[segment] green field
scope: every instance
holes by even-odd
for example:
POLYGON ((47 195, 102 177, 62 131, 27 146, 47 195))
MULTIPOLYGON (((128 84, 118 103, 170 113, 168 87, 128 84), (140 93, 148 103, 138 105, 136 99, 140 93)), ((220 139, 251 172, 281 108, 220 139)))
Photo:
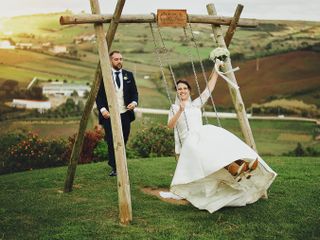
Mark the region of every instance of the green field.
POLYGON ((129 239, 182 239, 275 239, 302 239, 315 240, 320 238, 319 224, 320 214, 319 202, 320 190, 319 159, 309 158, 265 157, 265 161, 277 172, 278 176, 269 191, 269 198, 244 207, 230 208, 224 208, 212 214, 197 209, 191 205, 177 205, 165 202, 154 196, 147 195, 140 190, 145 187, 161 188, 169 186, 176 163, 173 158, 165 158, 128 160, 131 189, 133 216, 133 222, 126 227, 119 225, 116 179, 107 177, 108 170, 105 163, 82 165, 78 167, 75 180, 74 191, 68 194, 62 194, 63 185, 66 174, 66 167, 31 171, 0 176, 0 185, 1 189, 0 200, 0 234, 2 239, 129 239))

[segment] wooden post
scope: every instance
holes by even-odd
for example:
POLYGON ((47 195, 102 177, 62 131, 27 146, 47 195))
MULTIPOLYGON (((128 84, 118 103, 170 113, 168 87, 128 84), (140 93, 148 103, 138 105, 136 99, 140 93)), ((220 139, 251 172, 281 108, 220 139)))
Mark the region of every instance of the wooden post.
MULTIPOLYGON (((257 151, 250 125, 246 114, 246 110, 240 93, 240 90, 237 90, 228 85, 232 99, 238 118, 240 125, 245 141, 248 145, 256 151, 257 151)), ((227 48, 226 43, 225 43, 222 31, 221 26, 217 25, 212 25, 212 29, 218 46, 220 47, 227 48)), ((217 15, 215 8, 213 4, 208 4, 207 6, 207 10, 209 15, 217 15)), ((228 71, 232 69, 232 66, 230 58, 228 58, 225 64, 225 70, 228 71)), ((227 74, 227 76, 230 80, 237 84, 237 82, 235 76, 233 72, 231 72, 227 74)))
POLYGON ((243 9, 243 5, 239 4, 238 4, 233 18, 229 27, 226 33, 224 40, 227 47, 229 47, 230 44, 236 29, 237 28, 241 13, 243 9))
POLYGON ((109 51, 113 42, 113 41, 118 25, 125 2, 125 0, 118 0, 113 16, 110 23, 106 37, 108 48, 109 51))
MULTIPOLYGON (((103 59, 103 65, 99 62, 95 74, 95 78, 80 122, 79 129, 72 152, 67 173, 67 177, 65 181, 64 192, 70 192, 72 189, 77 164, 82 148, 85 129, 87 125, 88 119, 94 103, 99 87, 103 75, 101 67, 105 69, 103 74, 107 75, 104 79, 107 81, 111 79, 111 87, 107 86, 106 89, 108 89, 114 94, 115 92, 110 88, 114 89, 111 77, 111 71, 110 62, 108 54, 108 50, 112 43, 118 24, 125 1, 126 0, 118 0, 114 15, 113 21, 110 24, 108 33, 106 36, 106 42, 104 39, 104 33, 101 25, 96 27, 97 37, 99 36, 99 49, 103 48, 103 55, 99 57, 103 59)), ((111 114, 115 116, 115 120, 110 121, 117 123, 112 125, 118 125, 114 131, 118 133, 120 125, 120 132, 116 135, 121 137, 117 140, 115 144, 116 154, 116 160, 119 159, 119 153, 120 155, 120 164, 117 160, 117 165, 119 164, 118 171, 118 186, 120 223, 126 224, 132 220, 132 216, 131 201, 129 181, 126 163, 124 146, 119 110, 117 115, 115 110, 110 110, 111 114)), ((91 1, 91 5, 93 13, 100 13, 99 5, 97 1, 91 1)), ((111 103, 111 100, 109 108, 113 109, 118 107, 117 103, 111 103)), ((111 99, 115 99, 117 98, 111 94, 111 99)))
MULTIPOLYGON (((117 170, 117 175, 119 204, 119 208, 120 222, 123 224, 128 224, 132 219, 132 213, 131 202, 130 189, 126 157, 124 141, 123 137, 121 121, 118 103, 116 95, 111 72, 112 72, 111 65, 109 57, 108 48, 107 42, 105 40, 105 36, 102 23, 95 23, 95 28, 97 40, 99 56, 101 67, 103 79, 103 83, 105 87, 106 95, 108 99, 108 103, 110 115, 114 147, 117 170)), ((92 11, 93 13, 100 14, 100 10, 98 0, 90 0, 92 11)))
MULTIPOLYGON (((80 120, 78 132, 76 136, 68 166, 67 175, 64 185, 64 192, 66 193, 72 191, 73 183, 77 165, 82 149, 84 138, 85 131, 87 126, 89 115, 92 110, 102 77, 100 62, 99 62, 96 70, 94 79, 91 90, 85 105, 81 120, 80 120)), ((118 25, 118 20, 120 17, 125 1, 126 0, 118 0, 118 2, 115 11, 115 21, 110 24, 109 28, 113 29, 113 31, 108 31, 106 38, 109 47, 111 46, 115 33, 117 27, 111 27, 114 25, 118 25)))

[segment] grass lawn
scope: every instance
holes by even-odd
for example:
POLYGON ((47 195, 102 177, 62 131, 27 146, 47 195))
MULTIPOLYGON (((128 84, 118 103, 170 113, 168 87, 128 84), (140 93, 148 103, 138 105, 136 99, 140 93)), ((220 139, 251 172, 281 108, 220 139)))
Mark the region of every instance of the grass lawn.
POLYGON ((265 159, 279 175, 269 190, 269 198, 241 208, 225 208, 211 214, 206 211, 201 211, 190 205, 176 205, 164 202, 154 196, 150 196, 140 191, 144 186, 155 187, 168 187, 170 183, 175 167, 175 160, 171 158, 157 158, 129 160, 128 164, 130 176, 133 213, 133 222, 126 227, 119 225, 116 179, 108 177, 105 163, 82 165, 77 168, 74 191, 68 194, 61 193, 66 173, 66 167, 31 171, 0 176, 0 186, 2 190, 0 197, 0 239, 320 239, 320 210, 319 206, 320 196, 320 190, 319 159, 312 158, 269 157, 265 159))

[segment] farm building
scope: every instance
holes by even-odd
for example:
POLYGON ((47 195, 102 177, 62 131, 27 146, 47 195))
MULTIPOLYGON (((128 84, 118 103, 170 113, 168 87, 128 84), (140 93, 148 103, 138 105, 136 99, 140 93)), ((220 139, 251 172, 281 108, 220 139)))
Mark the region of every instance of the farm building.
POLYGON ((45 111, 50 109, 51 108, 51 104, 50 101, 31 100, 23 99, 13 99, 12 103, 12 107, 30 109, 36 109, 41 113, 45 112, 45 111))
POLYGON ((16 46, 16 48, 21 49, 28 50, 32 49, 33 45, 32 43, 17 43, 16 46))
POLYGON ((67 46, 63 46, 62 44, 61 46, 55 45, 57 46, 53 46, 50 50, 50 52, 55 53, 53 54, 66 53, 68 52, 67 46))
POLYGON ((13 43, 8 40, 0 40, 0 49, 15 49, 15 46, 12 45, 12 44, 13 43))
POLYGON ((49 84, 45 84, 43 87, 43 92, 42 90, 43 95, 57 95, 70 96, 75 92, 77 92, 78 96, 83 97, 85 96, 85 92, 90 91, 90 86, 79 84, 75 84, 55 83, 51 83, 49 84))

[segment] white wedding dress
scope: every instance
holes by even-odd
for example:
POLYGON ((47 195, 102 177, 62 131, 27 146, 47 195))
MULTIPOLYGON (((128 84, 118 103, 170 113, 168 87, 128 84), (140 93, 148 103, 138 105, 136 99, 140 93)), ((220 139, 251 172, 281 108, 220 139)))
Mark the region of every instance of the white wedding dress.
MULTIPOLYGON (((211 125, 202 125, 201 105, 206 102, 210 94, 209 90, 205 90, 200 97, 192 101, 187 104, 184 112, 179 119, 175 128, 175 151, 180 155, 170 189, 171 193, 187 200, 196 207, 200 209, 206 209, 211 213, 225 206, 243 206, 255 202, 262 197, 266 195, 267 190, 277 175, 263 160, 258 154, 236 136, 225 129, 211 125), (258 168, 252 172, 251 178, 242 177, 241 181, 237 182, 234 178, 224 167, 229 164, 240 159, 250 162, 258 158, 259 162, 258 168)), ((179 108, 177 102, 170 107, 169 120, 179 108)))

